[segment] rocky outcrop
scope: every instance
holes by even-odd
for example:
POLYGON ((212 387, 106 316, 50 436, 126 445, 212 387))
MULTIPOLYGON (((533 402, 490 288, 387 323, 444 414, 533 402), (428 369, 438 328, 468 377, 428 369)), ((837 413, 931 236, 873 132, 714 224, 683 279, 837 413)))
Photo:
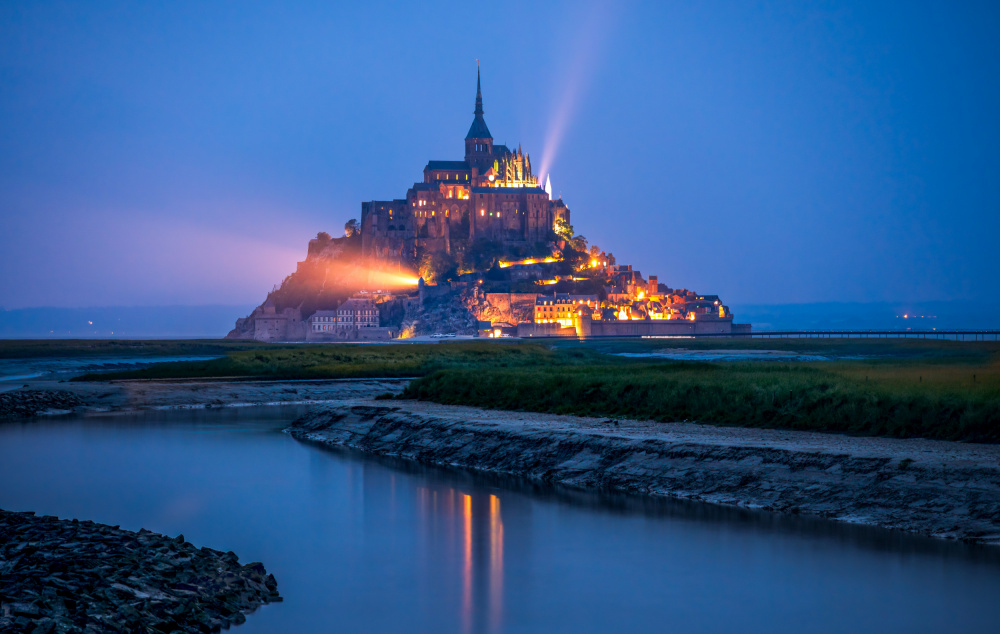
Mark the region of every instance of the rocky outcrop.
POLYGON ((1000 544, 1000 447, 934 441, 844 437, 832 435, 633 421, 606 421, 411 403, 400 407, 335 406, 319 410, 295 422, 286 432, 302 440, 420 461, 523 476, 534 480, 578 487, 608 489, 809 515, 973 542, 1000 544))
POLYGON ((426 297, 421 301, 409 302, 403 319, 401 331, 403 338, 437 334, 473 334, 477 332, 476 318, 467 307, 466 298, 471 297, 473 290, 467 287, 452 288, 448 287, 440 287, 440 291, 426 297))
POLYGON ((537 293, 477 293, 469 307, 478 320, 494 322, 505 322, 515 326, 521 322, 534 322, 534 310, 537 293))
POLYGON ((196 547, 182 537, 172 538, 144 530, 137 533, 95 523, 0 510, 0 632, 210 632, 246 621, 245 614, 265 603, 281 600, 275 579, 259 562, 241 566, 235 553, 196 547))
POLYGON ((0 394, 0 420, 30 417, 45 413, 70 412, 73 408, 83 405, 83 401, 74 393, 60 390, 43 390, 21 389, 0 394))

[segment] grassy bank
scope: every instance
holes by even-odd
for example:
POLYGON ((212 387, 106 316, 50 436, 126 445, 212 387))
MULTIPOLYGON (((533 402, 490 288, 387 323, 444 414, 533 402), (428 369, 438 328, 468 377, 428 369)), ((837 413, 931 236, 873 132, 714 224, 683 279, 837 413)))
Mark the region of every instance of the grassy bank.
POLYGON ((516 370, 485 369, 473 375, 443 370, 411 383, 401 396, 449 404, 473 405, 482 407, 592 416, 640 418, 667 422, 684 420, 720 424, 902 437, 921 437, 982 442, 1000 442, 1000 369, 994 360, 977 363, 964 359, 949 361, 940 358, 929 360, 891 360, 801 363, 746 362, 742 363, 641 362, 622 367, 590 366, 516 370))
POLYGON ((481 341, 403 345, 326 345, 288 346, 229 351, 226 357, 209 361, 159 364, 140 370, 83 376, 76 380, 211 378, 300 379, 418 377, 402 396, 444 403, 516 410, 675 421, 686 420, 720 424, 1000 443, 1000 344, 987 342, 833 340, 786 340, 776 341, 626 340, 587 342, 501 342, 481 341), (832 361, 699 363, 613 356, 614 352, 651 352, 675 350, 780 350, 827 357, 832 361))
POLYGON ((223 358, 207 361, 158 364, 141 370, 85 375, 74 380, 165 379, 231 377, 263 379, 311 379, 393 377, 420 377, 439 370, 448 369, 464 372, 477 372, 485 368, 521 368, 605 362, 621 364, 625 363, 586 349, 556 352, 541 344, 501 344, 485 341, 402 345, 319 345, 232 352, 223 358))

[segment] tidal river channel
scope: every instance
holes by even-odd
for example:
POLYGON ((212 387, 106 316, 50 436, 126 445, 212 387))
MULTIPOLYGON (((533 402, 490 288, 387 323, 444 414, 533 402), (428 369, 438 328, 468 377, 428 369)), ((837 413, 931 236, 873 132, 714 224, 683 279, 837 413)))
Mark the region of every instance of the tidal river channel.
POLYGON ((35 421, 0 425, 0 508, 83 519, 183 536, 197 545, 236 551, 243 562, 262 561, 277 578, 284 602, 263 607, 235 632, 261 632, 861 632, 1000 632, 1000 549, 955 544, 815 520, 634 497, 591 494, 533 486, 514 480, 429 468, 320 449, 297 442, 279 431, 301 411, 293 408, 245 408, 35 421))

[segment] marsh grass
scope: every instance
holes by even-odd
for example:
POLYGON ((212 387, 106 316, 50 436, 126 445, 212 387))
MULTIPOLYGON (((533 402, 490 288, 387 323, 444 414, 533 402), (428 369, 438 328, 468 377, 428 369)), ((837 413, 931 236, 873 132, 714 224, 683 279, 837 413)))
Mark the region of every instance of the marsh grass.
POLYGON ((623 341, 619 342, 501 342, 481 341, 402 345, 318 345, 271 347, 232 351, 224 358, 201 362, 162 363, 141 370, 83 376, 77 380, 200 378, 309 379, 415 377, 401 397, 500 409, 705 423, 901 437, 919 437, 1000 443, 1000 345, 990 342, 821 340, 676 342, 623 341), (617 357, 606 353, 625 349, 653 351, 671 347, 693 349, 782 349, 837 358, 854 355, 862 358, 820 362, 689 362, 617 357))
POLYGON ((234 352, 223 358, 208 361, 165 363, 139 370, 85 375, 74 380, 160 379, 224 377, 282 379, 373 378, 418 377, 443 369, 475 371, 485 368, 542 367, 588 362, 598 363, 605 356, 589 350, 577 350, 558 353, 540 344, 499 344, 480 341, 447 343, 402 345, 319 345, 234 352))
POLYGON ((899 437, 921 437, 982 442, 1000 442, 1000 372, 995 362, 972 366, 967 362, 952 364, 940 359, 930 362, 909 360, 901 361, 802 363, 747 362, 743 363, 644 362, 618 367, 594 366, 483 370, 471 375, 444 369, 409 384, 401 397, 493 408, 592 416, 637 418, 668 422, 689 420, 705 423, 899 437))

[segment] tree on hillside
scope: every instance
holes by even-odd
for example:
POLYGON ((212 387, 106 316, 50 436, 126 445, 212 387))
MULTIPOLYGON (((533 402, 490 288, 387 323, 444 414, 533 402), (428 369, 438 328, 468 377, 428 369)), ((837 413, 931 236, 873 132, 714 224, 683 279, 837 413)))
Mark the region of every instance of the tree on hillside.
POLYGON ((351 219, 344 225, 345 235, 348 237, 352 237, 358 234, 360 230, 357 219, 351 219))
POLYGON ((456 263, 453 257, 449 254, 443 251, 437 251, 424 254, 420 261, 419 274, 427 283, 433 284, 437 284, 445 281, 456 274, 456 263))
POLYGON ((557 236, 566 240, 573 240, 574 230, 572 225, 568 223, 565 219, 560 217, 555 220, 553 229, 557 236))

